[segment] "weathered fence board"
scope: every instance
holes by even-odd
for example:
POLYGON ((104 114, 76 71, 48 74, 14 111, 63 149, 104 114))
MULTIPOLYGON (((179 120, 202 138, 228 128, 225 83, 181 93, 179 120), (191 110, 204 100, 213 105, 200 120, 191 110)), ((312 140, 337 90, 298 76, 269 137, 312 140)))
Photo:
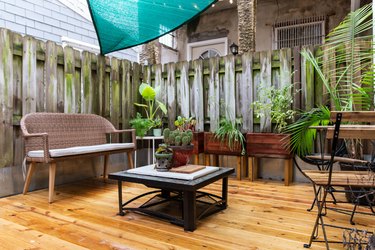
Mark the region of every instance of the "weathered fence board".
POLYGON ((65 92, 64 99, 65 99, 64 106, 64 112, 67 113, 74 113, 78 112, 77 108, 79 105, 79 100, 80 92, 77 93, 77 90, 75 82, 75 60, 73 48, 67 46, 67 47, 64 48, 64 59, 65 57, 64 64, 64 94, 65 92))
POLYGON ((91 65, 91 53, 84 51, 82 54, 82 60, 81 75, 83 88, 82 105, 82 113, 92 113, 93 101, 93 88, 92 84, 91 65))
POLYGON ((236 118, 235 107, 235 75, 234 66, 235 68, 234 60, 234 56, 232 55, 228 55, 230 56, 225 57, 225 70, 223 86, 224 96, 224 100, 225 118, 232 121, 236 118))
MULTIPOLYGON (((266 88, 271 86, 272 75, 271 60, 271 55, 272 57, 271 51, 266 51, 264 52, 260 52, 260 62, 261 66, 260 73, 260 85, 266 88)), ((267 112, 264 117, 261 117, 260 126, 260 130, 263 132, 270 132, 271 130, 271 123, 270 114, 267 112)), ((272 102, 269 99, 263 96, 260 101, 267 103, 272 102)))
POLYGON ((240 107, 242 118, 242 127, 243 131, 253 132, 253 109, 249 108, 254 99, 254 95, 253 88, 254 88, 252 64, 253 62, 252 53, 245 53, 242 57, 242 73, 241 80, 239 86, 239 91, 240 107))
MULTIPOLYGON (((301 71, 301 82, 302 102, 302 106, 307 108, 305 109, 309 110, 314 107, 314 72, 313 65, 304 58, 302 58, 301 71)), ((309 51, 313 51, 313 50, 312 46, 305 46, 301 49, 309 51)))
POLYGON ((180 93, 181 113, 180 111, 181 116, 185 117, 189 117, 190 115, 190 102, 189 95, 190 97, 189 89, 190 91, 189 84, 189 62, 180 62, 180 93))
POLYGON ((167 84, 166 82, 167 90, 167 100, 168 120, 168 127, 173 128, 175 127, 174 123, 176 115, 177 115, 176 108, 176 90, 175 85, 176 87, 175 68, 175 64, 170 62, 167 66, 167 84))
POLYGON ((1 30, 0 33, 0 139, 0 167, 11 166, 13 163, 13 66, 12 59, 13 61, 12 46, 12 34, 5 30, 1 30))
MULTIPOLYGON (((119 78, 120 80, 119 71, 119 63, 118 59, 112 57, 111 62, 111 73, 110 78, 112 102, 111 105, 111 118, 110 120, 117 130, 119 128, 120 118, 120 112, 121 99, 120 101, 121 88, 119 78)), ((112 135, 111 138, 113 142, 118 142, 118 135, 112 135)))
POLYGON ((208 101, 209 112, 210 124, 210 131, 213 132, 217 129, 219 125, 220 113, 220 109, 219 82, 219 58, 215 57, 209 59, 209 67, 210 69, 208 90, 209 92, 207 101, 208 101))
POLYGON ((23 116, 29 113, 36 112, 36 100, 37 92, 36 94, 37 82, 37 74, 36 45, 36 41, 33 37, 26 36, 23 41, 23 71, 22 69, 23 83, 23 107, 22 105, 23 116))
MULTIPOLYGON (((203 65, 202 60, 196 60, 192 62, 194 73, 193 83, 191 86, 190 92, 191 96, 191 101, 190 105, 191 115, 196 118, 197 122, 197 126, 196 127, 198 131, 204 131, 204 105, 205 103, 203 99, 203 65)), ((173 115, 172 118, 173 120, 173 115)))
POLYGON ((45 73, 46 95, 46 111, 49 112, 56 112, 57 110, 57 48, 55 43, 50 41, 48 41, 46 45, 46 50, 45 73))

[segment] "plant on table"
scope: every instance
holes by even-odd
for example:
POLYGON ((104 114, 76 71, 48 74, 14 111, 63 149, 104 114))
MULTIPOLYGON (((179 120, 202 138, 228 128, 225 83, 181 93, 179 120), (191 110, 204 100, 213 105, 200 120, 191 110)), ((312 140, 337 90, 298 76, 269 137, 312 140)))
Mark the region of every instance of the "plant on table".
POLYGON ((174 153, 173 160, 173 166, 176 167, 180 166, 185 165, 189 162, 190 157, 193 151, 193 145, 191 144, 193 137, 193 132, 190 130, 184 131, 176 129, 177 130, 172 131, 168 128, 166 128, 163 132, 164 140, 167 145, 172 148, 174 153))
POLYGON ((155 169, 158 171, 167 171, 172 167, 173 151, 168 145, 164 144, 160 144, 158 148, 155 153, 155 157, 156 161, 155 169))
POLYGON ((195 127, 197 122, 195 118, 194 117, 190 117, 186 118, 184 117, 178 116, 174 123, 178 130, 185 131, 190 130, 194 132, 195 131, 195 127))
POLYGON ((154 136, 161 136, 162 125, 163 125, 162 121, 159 116, 155 118, 152 122, 153 132, 154 136))

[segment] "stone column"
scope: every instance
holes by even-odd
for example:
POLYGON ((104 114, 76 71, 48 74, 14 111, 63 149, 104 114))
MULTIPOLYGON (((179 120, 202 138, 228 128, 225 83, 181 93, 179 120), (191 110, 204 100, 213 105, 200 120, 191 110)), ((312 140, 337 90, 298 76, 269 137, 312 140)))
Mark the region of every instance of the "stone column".
POLYGON ((257 0, 237 0, 238 16, 238 26, 239 48, 239 53, 241 54, 245 52, 251 51, 255 51, 255 45, 256 23, 256 10, 257 0))

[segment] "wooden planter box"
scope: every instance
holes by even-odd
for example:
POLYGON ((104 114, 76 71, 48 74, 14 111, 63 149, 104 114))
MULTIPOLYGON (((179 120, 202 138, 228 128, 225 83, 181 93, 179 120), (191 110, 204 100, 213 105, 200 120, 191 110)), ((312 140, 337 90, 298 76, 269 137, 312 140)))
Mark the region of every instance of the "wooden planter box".
POLYGON ((260 157, 269 158, 291 158, 292 156, 289 150, 284 147, 290 140, 290 136, 285 134, 265 133, 246 133, 247 148, 247 152, 248 156, 260 157))
POLYGON ((193 137, 192 144, 194 145, 193 154, 196 155, 197 155, 204 152, 204 132, 193 132, 193 137))
POLYGON ((253 181, 258 178, 258 158, 276 158, 285 159, 284 168, 284 183, 286 186, 289 185, 292 180, 293 174, 293 156, 289 149, 285 148, 285 144, 289 143, 290 139, 289 135, 282 134, 266 133, 246 133, 247 148, 248 162, 248 167, 249 179, 253 181))
POLYGON ((242 148, 241 149, 241 144, 239 143, 234 144, 232 150, 229 148, 227 140, 223 141, 223 142, 214 138, 214 133, 209 132, 205 132, 204 135, 204 152, 208 154, 229 155, 241 156, 242 148))
POLYGON ((226 141, 221 142, 221 141, 214 138, 214 133, 209 132, 205 132, 204 135, 204 145, 205 161, 205 165, 211 165, 210 160, 210 154, 216 155, 216 158, 214 155, 214 161, 213 165, 217 165, 218 159, 217 160, 217 155, 229 155, 237 156, 236 175, 240 181, 242 173, 241 168, 241 158, 242 148, 240 143, 234 144, 232 150, 228 147, 228 142, 226 141))

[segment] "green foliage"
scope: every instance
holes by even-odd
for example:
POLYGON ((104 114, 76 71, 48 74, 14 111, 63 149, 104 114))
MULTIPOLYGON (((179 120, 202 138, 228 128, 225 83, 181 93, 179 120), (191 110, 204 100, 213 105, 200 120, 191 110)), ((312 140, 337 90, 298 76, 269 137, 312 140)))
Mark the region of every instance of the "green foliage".
POLYGON ((142 136, 142 137, 146 134, 148 130, 152 128, 152 121, 148 120, 150 119, 142 118, 142 117, 140 113, 137 113, 136 118, 130 120, 130 124, 132 128, 136 129, 136 135, 138 136, 142 136))
MULTIPOLYGON (((309 50, 304 50, 300 53, 314 68, 316 73, 321 79, 330 97, 331 104, 331 110, 344 111, 369 110, 374 105, 372 94, 374 87, 375 75, 373 61, 374 52, 372 28, 373 25, 371 5, 366 5, 361 8, 349 14, 327 37, 324 44, 321 47, 323 54, 316 56, 309 50)), ((307 128, 310 126, 317 125, 326 125, 329 120, 330 111, 328 107, 323 106, 301 114, 301 118, 295 123, 289 125, 284 132, 292 134, 291 149, 298 155, 303 156, 311 152, 313 147, 313 141, 316 135, 316 130, 307 128)))
POLYGON ((185 135, 187 136, 183 136, 182 139, 182 146, 186 146, 190 144, 191 143, 191 139, 189 135, 185 135))
POLYGON ((327 125, 330 120, 330 110, 324 106, 320 106, 319 108, 315 108, 308 112, 303 113, 299 120, 296 122, 287 126, 284 132, 291 134, 290 149, 298 155, 303 156, 307 155, 311 153, 313 148, 315 137, 316 139, 316 129, 309 129, 310 126, 327 125))
POLYGON ((217 139, 221 141, 222 142, 226 142, 224 141, 228 140, 228 147, 232 150, 233 150, 236 144, 240 143, 242 150, 241 154, 245 154, 245 138, 240 130, 237 127, 241 124, 238 122, 233 122, 227 119, 223 118, 224 119, 221 119, 219 128, 215 131, 215 139, 217 139))
POLYGON ((175 143, 173 143, 177 146, 180 146, 181 144, 181 136, 176 136, 175 139, 175 143))
POLYGON ((169 128, 165 128, 163 132, 163 136, 166 143, 168 144, 170 133, 171 132, 169 128))
POLYGON ((175 144, 175 140, 176 136, 174 133, 170 133, 170 134, 168 138, 168 144, 172 145, 173 144, 174 145, 175 144))
POLYGON ((156 151, 157 154, 171 154, 173 153, 172 149, 167 146, 169 145, 164 144, 160 144, 156 151))
POLYGON ((139 92, 144 100, 146 101, 147 105, 146 104, 134 103, 134 105, 144 108, 146 115, 149 120, 153 120, 156 114, 159 109, 161 110, 163 114, 167 114, 167 109, 165 105, 161 102, 157 100, 156 101, 156 96, 160 90, 160 87, 153 88, 153 87, 146 83, 142 83, 139 88, 139 92))
POLYGON ((193 117, 186 118, 184 117, 178 116, 174 123, 174 124, 177 128, 177 129, 182 131, 191 130, 195 131, 196 122, 197 122, 195 118, 193 117))
POLYGON ((266 114, 270 114, 271 121, 275 123, 275 128, 277 132, 281 132, 286 126, 288 120, 292 120, 295 114, 295 111, 291 109, 291 107, 293 100, 291 92, 293 86, 294 85, 290 84, 285 86, 278 89, 273 86, 269 87, 265 87, 260 85, 258 89, 258 100, 252 103, 251 105, 257 118, 265 117, 266 114), (265 102, 266 98, 270 102, 265 102))
POLYGON ((162 128, 163 123, 162 122, 162 121, 159 116, 153 120, 152 127, 155 128, 162 128))

